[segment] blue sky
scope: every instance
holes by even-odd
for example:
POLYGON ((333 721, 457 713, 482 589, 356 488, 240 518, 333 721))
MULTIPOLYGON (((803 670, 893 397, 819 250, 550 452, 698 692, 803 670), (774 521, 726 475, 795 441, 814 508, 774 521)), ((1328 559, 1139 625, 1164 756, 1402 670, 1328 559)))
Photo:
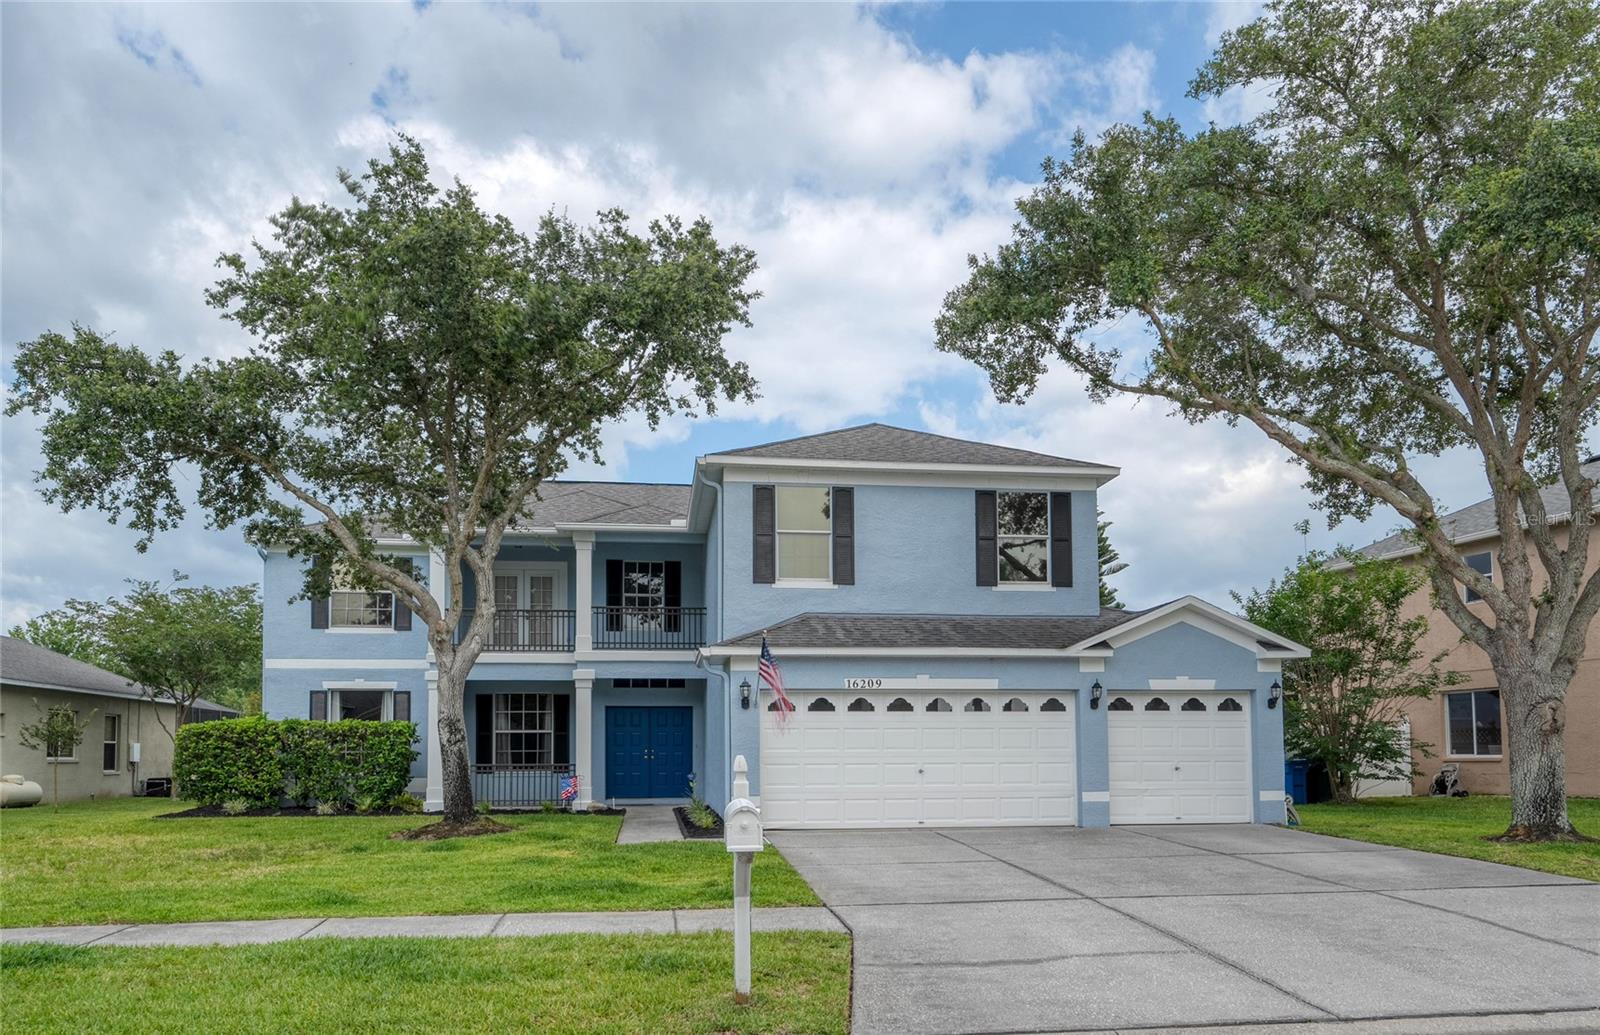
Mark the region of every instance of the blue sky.
MULTIPOLYGON (((1129 569, 1115 581, 1134 606, 1193 592, 1226 604, 1229 591, 1261 584, 1292 561, 1303 545, 1292 524, 1313 514, 1296 470, 1253 429, 1186 425, 1150 403, 1091 405, 1073 376, 1052 372, 1026 406, 997 406, 974 369, 932 349, 932 323, 944 293, 963 279, 966 256, 1000 244, 1043 158, 1081 129, 1092 135, 1150 109, 1197 126, 1247 117, 1263 96, 1190 101, 1185 86, 1222 31, 1254 16, 1254 4, 595 5, 198 5, 4 4, 0 151, 0 350, 77 320, 149 349, 173 348, 190 359, 239 351, 247 343, 202 305, 217 253, 241 249, 291 197, 336 198, 335 168, 360 166, 403 130, 424 142, 438 177, 458 176, 478 190, 481 204, 526 226, 552 206, 580 219, 615 205, 639 217, 708 215, 722 238, 752 246, 761 264, 753 328, 729 336, 728 352, 750 364, 763 388, 759 403, 651 429, 634 420, 606 430, 605 464, 574 469, 585 478, 685 481, 695 454, 875 419, 1122 466, 1101 500, 1129 569)), ((132 535, 96 514, 61 515, 39 499, 30 479, 40 453, 37 423, 17 417, 0 428, 0 621, 7 625, 71 597, 118 593, 125 577, 161 578, 177 567, 203 582, 254 582, 260 563, 234 530, 209 530, 199 518, 139 556, 132 535)), ((1449 457, 1423 465, 1442 501, 1460 506, 1485 494, 1470 457, 1449 457)), ((1316 531, 1310 545, 1369 541, 1396 526, 1383 512, 1365 524, 1316 531)))

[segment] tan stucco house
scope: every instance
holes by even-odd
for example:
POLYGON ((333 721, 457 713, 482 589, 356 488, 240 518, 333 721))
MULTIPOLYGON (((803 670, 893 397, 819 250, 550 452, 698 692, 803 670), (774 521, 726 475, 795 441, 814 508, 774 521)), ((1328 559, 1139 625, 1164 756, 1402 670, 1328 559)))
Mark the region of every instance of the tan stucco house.
MULTIPOLYGON (((1465 681, 1430 699, 1412 702, 1406 710, 1413 742, 1430 745, 1431 758, 1414 749, 1413 758, 1420 773, 1413 782, 1413 792, 1425 795, 1442 762, 1459 763, 1462 786, 1470 793, 1509 794, 1509 766, 1503 750, 1505 719, 1494 672, 1484 651, 1464 639, 1449 618, 1433 605, 1426 586, 1409 601, 1407 614, 1427 614, 1430 631, 1421 646, 1428 656, 1447 650, 1444 666, 1466 676, 1465 681)), ((1600 796, 1600 622, 1599 618, 1590 626, 1585 653, 1567 693, 1565 748, 1568 793, 1575 796, 1600 796)), ((1491 500, 1485 500, 1441 518, 1443 526, 1470 566, 1498 581, 1500 539, 1491 500)), ((1397 534, 1361 550, 1366 556, 1403 559, 1416 557, 1420 549, 1407 535, 1397 534)), ((1564 488, 1557 485, 1544 490, 1545 505, 1563 547, 1569 503, 1564 488)), ((1591 530, 1588 572, 1592 573, 1600 562, 1600 525, 1591 530)), ((1591 458, 1582 469, 1588 477, 1600 479, 1600 459, 1591 458)), ((1470 594, 1467 603, 1489 617, 1487 604, 1475 604, 1470 594)), ((1536 579, 1543 568, 1535 557, 1531 562, 1536 579)))
MULTIPOLYGON (((58 780, 61 801, 142 794, 148 779, 170 778, 173 750, 171 734, 176 710, 172 703, 151 701, 142 689, 121 676, 8 635, 0 638, 0 773, 17 774, 42 786, 48 802, 54 776, 58 780), (89 723, 72 758, 47 758, 44 751, 22 744, 19 728, 38 719, 45 710, 64 703, 89 723)), ((191 713, 191 721, 235 716, 238 712, 202 699, 191 713)))

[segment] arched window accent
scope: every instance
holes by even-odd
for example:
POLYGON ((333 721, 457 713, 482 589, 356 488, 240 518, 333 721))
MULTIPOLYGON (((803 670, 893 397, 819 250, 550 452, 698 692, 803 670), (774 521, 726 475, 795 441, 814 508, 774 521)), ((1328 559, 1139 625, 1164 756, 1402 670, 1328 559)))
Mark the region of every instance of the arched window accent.
POLYGON ((988 712, 992 710, 990 705, 981 698, 975 697, 965 705, 963 710, 969 712, 988 712))
POLYGON ((952 711, 951 705, 942 698, 936 697, 927 704, 925 710, 929 712, 948 712, 952 711))
POLYGON ((1156 697, 1146 703, 1143 710, 1152 711, 1170 711, 1170 707, 1164 699, 1156 697))
POLYGON ((815 712, 831 712, 836 711, 834 704, 828 699, 824 697, 818 697, 811 701, 807 708, 808 711, 815 712))
POLYGON ((915 710, 909 701, 902 697, 897 697, 887 706, 886 711, 891 712, 910 712, 915 710))
POLYGON ((1199 698, 1191 697, 1181 706, 1181 711, 1192 712, 1196 711, 1203 712, 1207 710, 1206 706, 1199 698))
POLYGON ((767 711, 772 712, 778 712, 782 710, 779 700, 775 696, 769 703, 766 708, 767 711))
POLYGON ((1222 712, 1239 712, 1243 710, 1238 701, 1233 698, 1229 697, 1220 702, 1217 707, 1217 711, 1222 712))
POLYGON ((874 705, 864 697, 858 697, 847 706, 847 711, 852 712, 871 712, 876 710, 874 705))
POLYGON ((1134 711, 1133 705, 1126 698, 1118 697, 1113 700, 1108 706, 1108 711, 1134 711))
POLYGON ((1002 710, 1005 712, 1026 712, 1030 710, 1026 702, 1016 696, 1004 703, 1002 710))
POLYGON ((1058 699, 1053 697, 1046 700, 1040 707, 1040 711, 1045 712, 1064 712, 1067 710, 1065 705, 1058 699))

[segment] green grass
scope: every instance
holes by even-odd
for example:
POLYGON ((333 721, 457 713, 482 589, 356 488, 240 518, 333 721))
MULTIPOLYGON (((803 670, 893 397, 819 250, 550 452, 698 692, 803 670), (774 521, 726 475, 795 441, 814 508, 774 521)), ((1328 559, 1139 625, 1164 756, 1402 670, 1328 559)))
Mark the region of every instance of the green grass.
POLYGON ((323 939, 230 948, 77 948, 34 944, 0 946, 0 970, 6 975, 0 1025, 7 1032, 59 1033, 262 1032, 693 1032, 846 1032, 850 961, 849 937, 841 934, 786 932, 753 935, 753 1003, 743 1008, 731 1002, 731 936, 724 934, 442 939, 323 939))
MULTIPOLYGON (((1472 796, 1465 798, 1406 797, 1369 799, 1349 806, 1326 804, 1296 806, 1306 831, 1506 864, 1600 882, 1600 843, 1502 844, 1487 840, 1504 832, 1510 821, 1510 800, 1499 796, 1472 796)), ((1600 837, 1600 798, 1573 798, 1569 800, 1569 817, 1580 833, 1600 837)))
MULTIPOLYGON (((183 806, 167 800, 114 799, 0 812, 0 926, 159 922, 290 917, 654 909, 728 906, 731 902, 731 861, 721 842, 680 842, 627 846, 613 843, 622 818, 539 814, 497 817, 517 829, 509 833, 436 842, 391 841, 389 833, 433 821, 426 817, 236 818, 163 820, 152 817, 183 806)), ((753 885, 756 906, 815 905, 819 900, 780 855, 769 850, 757 856, 753 885)))

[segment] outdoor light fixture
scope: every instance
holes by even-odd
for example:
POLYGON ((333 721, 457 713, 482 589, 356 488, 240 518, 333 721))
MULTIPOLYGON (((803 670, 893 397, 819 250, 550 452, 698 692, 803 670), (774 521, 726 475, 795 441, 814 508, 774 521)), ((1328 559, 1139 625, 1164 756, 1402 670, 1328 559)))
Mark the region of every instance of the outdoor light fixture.
POLYGON ((1282 688, 1280 683, 1275 680, 1271 685, 1269 689, 1269 695, 1268 708, 1276 708, 1282 694, 1282 688))
POLYGON ((741 707, 746 710, 750 709, 752 688, 748 679, 744 679, 741 683, 739 688, 741 695, 741 707))
POLYGON ((1098 709, 1099 707, 1103 692, 1103 687, 1097 679, 1090 687, 1091 693, 1091 709, 1098 709))

